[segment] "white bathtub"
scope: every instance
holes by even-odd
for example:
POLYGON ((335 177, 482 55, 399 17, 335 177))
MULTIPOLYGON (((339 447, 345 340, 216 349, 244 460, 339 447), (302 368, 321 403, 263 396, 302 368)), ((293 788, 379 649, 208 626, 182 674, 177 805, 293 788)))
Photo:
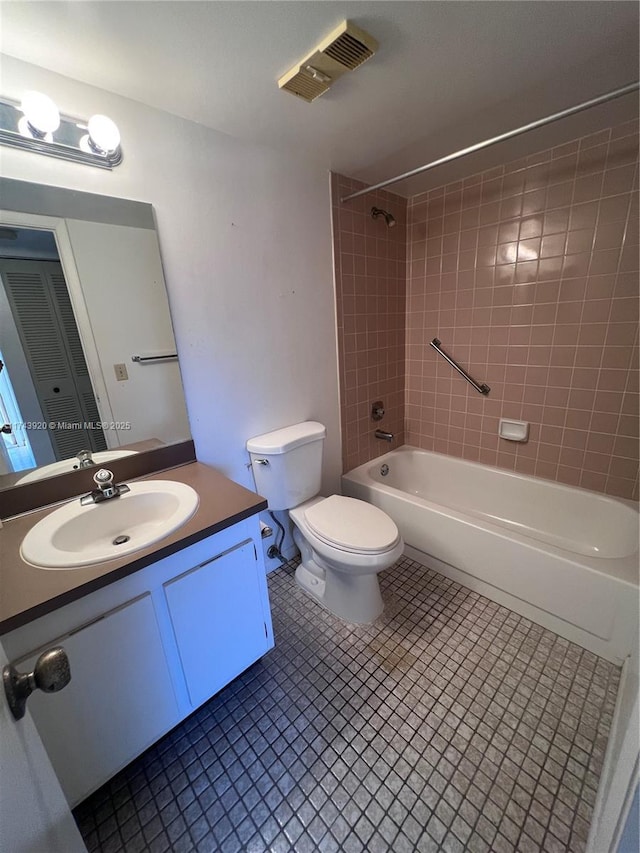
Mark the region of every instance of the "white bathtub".
POLYGON ((408 555, 613 662, 621 663, 637 640, 638 606, 638 513, 634 503, 406 446, 350 471, 342 477, 344 494, 366 500, 387 512, 396 522, 405 541, 408 555), (388 466, 388 474, 381 474, 382 465, 388 466))

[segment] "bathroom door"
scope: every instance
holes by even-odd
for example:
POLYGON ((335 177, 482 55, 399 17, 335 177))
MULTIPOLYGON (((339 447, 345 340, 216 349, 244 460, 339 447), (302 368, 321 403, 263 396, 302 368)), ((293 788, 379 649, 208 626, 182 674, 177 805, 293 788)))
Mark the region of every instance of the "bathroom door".
MULTIPOLYGON (((0 764, 2 775, 0 783, 0 836, 3 850, 19 853, 86 853, 86 849, 34 724, 28 709, 24 718, 16 722, 11 714, 3 691, 0 686, 0 764)), ((0 643, 0 669, 7 661, 5 651, 0 643)))

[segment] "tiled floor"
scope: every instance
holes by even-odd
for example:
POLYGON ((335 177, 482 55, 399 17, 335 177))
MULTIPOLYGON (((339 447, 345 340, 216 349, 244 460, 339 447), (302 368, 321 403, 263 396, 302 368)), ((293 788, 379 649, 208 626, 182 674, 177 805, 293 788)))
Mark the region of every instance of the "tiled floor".
POLYGON ((368 853, 426 851, 547 851, 584 850, 620 674, 614 666, 461 586, 404 558, 380 577, 387 610, 373 626, 345 625, 305 597, 295 584, 291 564, 269 577, 276 641, 275 649, 78 808, 75 813, 89 851, 272 851, 368 853))

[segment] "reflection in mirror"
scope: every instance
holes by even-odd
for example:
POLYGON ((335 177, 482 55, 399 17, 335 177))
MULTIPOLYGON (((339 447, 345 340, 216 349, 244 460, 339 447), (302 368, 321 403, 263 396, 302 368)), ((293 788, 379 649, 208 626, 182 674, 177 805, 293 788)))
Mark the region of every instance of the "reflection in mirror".
POLYGON ((81 450, 104 451, 107 445, 90 379, 78 329, 53 234, 44 230, 2 228, 0 232, 0 340, 2 344, 3 381, 0 395, 12 407, 12 417, 6 417, 13 431, 4 434, 9 471, 17 472, 39 465, 42 471, 57 472, 52 463, 60 465, 59 472, 65 471, 63 460, 75 457, 81 450))
POLYGON ((156 234, 150 205, 26 184, 20 186, 35 189, 45 215, 21 209, 0 211, 0 488, 24 484, 114 460, 122 456, 189 439, 189 429, 156 234), (88 201, 98 199, 95 216, 88 201), (57 201, 60 215, 50 215, 57 201))

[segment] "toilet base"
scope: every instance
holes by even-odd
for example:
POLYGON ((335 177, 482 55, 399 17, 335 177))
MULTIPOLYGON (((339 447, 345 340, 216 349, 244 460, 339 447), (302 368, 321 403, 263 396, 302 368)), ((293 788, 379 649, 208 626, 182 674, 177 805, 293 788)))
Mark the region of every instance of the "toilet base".
POLYGON ((313 598, 324 607, 324 596, 326 584, 324 579, 319 578, 316 574, 313 573, 301 563, 296 569, 295 574, 295 579, 298 586, 306 593, 313 598))
POLYGON ((384 609, 384 603, 381 596, 377 574, 351 576, 344 572, 338 572, 321 567, 312 559, 312 571, 306 566, 304 561, 296 568, 295 580, 302 590, 327 610, 344 621, 357 624, 369 624, 381 615, 384 609), (321 571, 325 578, 319 576, 321 571))

